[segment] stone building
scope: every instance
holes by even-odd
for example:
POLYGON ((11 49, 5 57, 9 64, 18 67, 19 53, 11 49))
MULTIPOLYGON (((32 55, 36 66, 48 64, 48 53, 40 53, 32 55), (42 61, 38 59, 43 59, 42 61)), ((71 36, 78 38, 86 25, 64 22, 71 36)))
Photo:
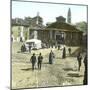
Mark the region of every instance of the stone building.
POLYGON ((36 14, 38 15, 32 18, 30 17, 25 17, 25 19, 24 20, 19 18, 12 19, 12 28, 11 32, 12 36, 11 34, 11 39, 14 43, 15 41, 19 42, 22 41, 20 42, 27 40, 28 39, 37 38, 37 29, 43 27, 44 27, 43 24, 43 20, 39 15, 39 13, 36 14))
POLYGON ((37 32, 37 39, 39 39, 44 43, 52 45, 53 44, 54 45, 59 44, 61 44, 70 45, 68 46, 73 45, 81 45, 82 44, 81 40, 82 42, 82 32, 77 29, 76 28, 76 27, 70 24, 66 23, 66 19, 62 16, 60 16, 56 18, 56 22, 51 23, 51 24, 45 27, 38 27, 38 25, 36 29, 32 28, 31 27, 30 32, 33 32, 35 29, 37 32))
POLYGON ((23 19, 17 18, 14 20, 12 20, 12 28, 11 32, 12 36, 11 34, 11 39, 14 43, 15 41, 20 42, 21 40, 21 42, 26 40, 29 39, 29 26, 25 21, 25 23, 21 20, 23 19))
POLYGON ((67 23, 66 22, 66 18, 65 18, 62 16, 56 17, 56 22, 53 22, 45 26, 43 24, 43 18, 39 16, 39 13, 36 14, 38 15, 32 18, 29 18, 28 22, 26 22, 27 20, 25 21, 20 20, 22 19, 16 19, 15 23, 13 24, 12 22, 12 38, 14 42, 14 40, 19 41, 24 41, 28 39, 39 39, 44 43, 51 45, 63 44, 71 46, 70 45, 76 46, 74 45, 81 45, 82 43, 82 33, 84 32, 82 32, 73 25, 71 25, 71 12, 69 8, 68 15, 69 15, 68 18, 69 19, 67 23))

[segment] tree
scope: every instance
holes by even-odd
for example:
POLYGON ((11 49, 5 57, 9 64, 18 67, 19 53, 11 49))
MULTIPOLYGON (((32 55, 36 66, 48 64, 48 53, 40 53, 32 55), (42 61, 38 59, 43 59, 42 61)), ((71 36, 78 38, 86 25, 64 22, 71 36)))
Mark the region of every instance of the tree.
POLYGON ((14 18, 16 19, 12 19, 12 25, 23 25, 24 20, 21 18, 14 18))
POLYGON ((30 25, 31 23, 32 18, 30 17, 25 17, 24 22, 25 23, 30 25))
POLYGON ((76 23, 76 28, 84 32, 87 32, 87 23, 84 21, 76 23))

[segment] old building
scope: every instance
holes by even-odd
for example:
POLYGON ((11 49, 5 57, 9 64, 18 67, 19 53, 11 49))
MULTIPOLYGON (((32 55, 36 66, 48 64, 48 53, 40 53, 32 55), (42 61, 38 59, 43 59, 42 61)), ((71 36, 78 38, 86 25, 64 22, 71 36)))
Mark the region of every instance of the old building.
POLYGON ((43 24, 43 20, 39 15, 39 13, 36 14, 38 15, 32 18, 30 17, 25 17, 25 19, 18 18, 12 19, 12 28, 11 35, 12 33, 11 38, 11 39, 13 42, 18 41, 18 42, 22 41, 20 42, 24 41, 28 39, 37 38, 37 29, 43 27, 44 27, 43 24))
POLYGON ((68 21, 66 24, 66 18, 65 18, 62 16, 56 17, 56 21, 46 25, 45 27, 43 24, 43 18, 39 16, 39 13, 36 14, 38 15, 32 18, 31 17, 29 18, 24 19, 26 20, 16 19, 16 22, 13 24, 12 22, 12 38, 14 42, 14 40, 19 41, 24 41, 28 39, 39 39, 44 43, 51 45, 63 44, 71 46, 70 45, 76 46, 74 45, 81 45, 82 43, 82 31, 81 31, 78 29, 73 25, 71 25, 71 12, 69 8, 68 15, 68 16, 67 20, 68 18, 67 22, 68 21))
POLYGON ((81 43, 82 39, 82 32, 77 29, 76 28, 76 27, 67 23, 66 24, 66 19, 62 16, 60 16, 56 18, 56 22, 54 22, 50 24, 44 28, 45 27, 41 27, 41 28, 37 26, 37 29, 35 29, 33 28, 29 30, 32 32, 35 30, 37 31, 37 39, 43 40, 42 41, 42 42, 48 44, 53 45, 51 44, 56 45, 57 44, 61 44, 70 45, 68 46, 73 45, 81 45, 82 41, 81 43))
POLYGON ((13 42, 18 41, 18 42, 21 41, 21 42, 25 40, 29 39, 29 24, 25 22, 21 19, 19 18, 15 18, 17 19, 13 19, 12 22, 12 28, 11 35, 12 33, 11 39, 13 42))

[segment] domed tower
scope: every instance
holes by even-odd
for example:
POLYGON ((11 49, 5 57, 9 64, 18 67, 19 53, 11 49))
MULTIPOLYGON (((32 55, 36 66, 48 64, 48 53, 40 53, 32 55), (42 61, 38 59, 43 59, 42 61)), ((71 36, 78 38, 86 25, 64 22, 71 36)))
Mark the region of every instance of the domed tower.
POLYGON ((69 7, 67 15, 67 23, 71 24, 71 9, 69 7))

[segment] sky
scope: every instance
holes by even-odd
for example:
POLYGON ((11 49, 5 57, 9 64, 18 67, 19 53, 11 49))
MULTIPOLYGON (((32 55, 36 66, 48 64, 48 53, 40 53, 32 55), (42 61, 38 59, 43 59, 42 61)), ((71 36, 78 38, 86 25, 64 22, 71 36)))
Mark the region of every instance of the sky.
POLYGON ((43 24, 46 24, 48 22, 54 22, 56 21, 56 17, 61 16, 65 17, 66 18, 67 18, 67 14, 69 7, 71 10, 72 24, 74 24, 78 22, 85 21, 87 21, 87 7, 84 5, 85 6, 81 5, 77 5, 63 4, 57 4, 43 3, 38 3, 32 2, 34 3, 30 2, 22 2, 12 1, 12 18, 22 18, 30 16, 30 17, 34 17, 38 14, 36 13, 39 12, 39 17, 40 15, 43 19, 43 24))

